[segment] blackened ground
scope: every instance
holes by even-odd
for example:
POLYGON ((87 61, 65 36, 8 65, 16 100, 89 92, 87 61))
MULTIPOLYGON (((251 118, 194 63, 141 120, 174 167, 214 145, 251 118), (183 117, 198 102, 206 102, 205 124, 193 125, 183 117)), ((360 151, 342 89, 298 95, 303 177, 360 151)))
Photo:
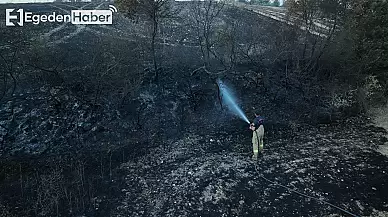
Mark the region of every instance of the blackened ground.
POLYGON ((386 216, 388 209, 387 199, 388 187, 386 180, 388 176, 388 158, 375 151, 376 145, 384 142, 384 131, 357 119, 352 119, 334 126, 322 126, 316 127, 300 126, 292 130, 282 132, 282 136, 268 136, 265 141, 265 154, 257 161, 259 173, 255 170, 254 163, 250 158, 250 144, 243 131, 232 134, 212 134, 203 136, 190 134, 166 147, 162 146, 152 150, 136 162, 132 161, 123 164, 121 168, 127 184, 121 189, 123 198, 120 205, 114 213, 118 216, 348 216, 341 211, 319 202, 290 192, 261 178, 259 174, 273 181, 303 193, 334 204, 359 216, 386 216))
MULTIPOLYGON (((306 125, 310 117, 300 116, 311 106, 303 100, 293 82, 285 88, 274 72, 284 70, 276 65, 260 65, 240 64, 228 74, 210 75, 201 71, 191 73, 202 64, 187 10, 182 12, 185 18, 165 25, 157 42, 158 54, 162 56, 159 83, 152 82, 152 63, 147 49, 149 38, 147 22, 133 23, 117 14, 114 25, 77 27, 70 25, 42 25, 0 29, 2 36, 0 51, 9 60, 17 46, 8 44, 19 40, 28 45, 26 49, 20 49, 14 70, 19 79, 15 94, 7 97, 0 106, 0 123, 9 129, 0 128, 0 154, 2 158, 0 172, 0 213, 9 216, 187 216, 347 216, 340 211, 288 192, 260 178, 251 159, 251 134, 246 123, 230 114, 219 101, 216 79, 220 78, 235 90, 242 108, 251 119, 254 111, 259 110, 266 118, 265 154, 258 162, 259 173, 280 184, 330 202, 357 214, 367 216, 383 216, 387 214, 387 158, 374 150, 379 145, 384 145, 386 132, 373 126, 363 117, 329 125, 306 125), (100 100, 96 100, 95 80, 105 67, 115 63, 118 58, 122 65, 102 79, 107 89, 102 89, 100 100), (141 85, 128 98, 121 98, 117 80, 141 85), (264 69, 272 72, 272 85, 265 89, 261 80, 256 78, 264 69), (130 81, 137 74, 145 75, 142 79, 130 81)), ((240 17, 239 38, 243 41, 259 36, 260 49, 271 53, 272 34, 279 27, 241 10, 227 10, 222 16, 222 25, 240 17)), ((100 6, 92 3, 89 9, 100 6)))

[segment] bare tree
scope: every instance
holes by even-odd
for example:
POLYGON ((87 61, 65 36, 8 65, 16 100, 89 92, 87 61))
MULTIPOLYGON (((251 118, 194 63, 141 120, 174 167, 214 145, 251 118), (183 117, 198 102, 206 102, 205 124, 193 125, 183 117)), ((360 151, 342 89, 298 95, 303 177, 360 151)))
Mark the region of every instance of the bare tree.
POLYGON ((287 5, 290 18, 296 27, 303 30, 303 50, 300 59, 305 62, 303 71, 310 72, 316 67, 318 61, 322 56, 327 46, 331 43, 342 24, 345 17, 345 15, 347 0, 324 0, 320 1, 308 0, 302 0, 300 1, 291 1, 287 5))
POLYGON ((155 80, 157 80, 159 75, 158 74, 158 63, 156 49, 156 41, 158 33, 162 20, 170 18, 174 18, 177 13, 173 8, 172 1, 168 0, 144 0, 140 1, 130 0, 118 0, 119 6, 127 15, 132 16, 136 14, 140 16, 143 15, 151 22, 152 29, 151 32, 151 52, 153 63, 154 70, 155 74, 155 80))
POLYGON ((115 3, 117 4, 120 10, 120 11, 124 12, 126 16, 131 17, 133 17, 136 13, 138 9, 140 2, 137 0, 117 0, 115 3))
POLYGON ((200 47, 204 64, 203 68, 206 69, 208 68, 210 63, 210 59, 217 56, 213 49, 215 42, 214 38, 215 34, 215 25, 216 19, 225 6, 225 2, 218 2, 214 0, 208 0, 204 1, 196 1, 193 6, 192 10, 192 14, 194 21, 193 26, 196 32, 197 36, 198 44, 200 47))
POLYGON ((151 49, 155 74, 155 80, 159 79, 158 78, 158 66, 157 59, 156 55, 155 42, 158 32, 160 23, 162 19, 171 18, 174 16, 173 10, 172 10, 170 1, 162 0, 145 0, 142 5, 144 11, 152 23, 152 30, 151 49))
POLYGON ((15 76, 14 74, 14 70, 16 55, 18 53, 19 49, 16 49, 13 53, 11 59, 12 60, 7 60, 0 52, 0 59, 3 61, 4 67, 2 67, 2 70, 3 72, 0 78, 1 78, 3 84, 2 92, 0 96, 0 101, 4 98, 9 90, 11 90, 10 96, 11 95, 12 96, 15 91, 17 85, 17 81, 15 76), (8 85, 9 81, 10 78, 12 83, 9 87, 8 85))

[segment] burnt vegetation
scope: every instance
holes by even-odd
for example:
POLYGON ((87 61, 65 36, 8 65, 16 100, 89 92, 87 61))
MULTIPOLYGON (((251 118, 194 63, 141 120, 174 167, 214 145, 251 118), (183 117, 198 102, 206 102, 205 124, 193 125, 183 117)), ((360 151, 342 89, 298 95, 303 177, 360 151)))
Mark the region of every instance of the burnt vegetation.
MULTIPOLYGON (((260 160, 263 174, 272 179, 320 198, 331 201, 359 215, 372 216, 386 215, 388 187, 384 181, 388 178, 387 157, 374 150, 387 141, 385 129, 373 126, 369 118, 371 110, 386 106, 388 93, 388 2, 383 0, 314 0, 286 1, 283 22, 226 1, 205 1, 177 2, 169 0, 116 0, 115 5, 120 9, 110 26, 79 26, 45 23, 17 28, 4 27, 4 12, 7 5, 1 6, 0 43, 0 216, 224 216, 340 216, 341 211, 319 206, 315 203, 269 187, 258 178, 253 165, 246 156, 251 153, 250 134, 243 122, 231 115, 220 100, 216 79, 221 78, 235 90, 244 111, 250 116, 257 110, 266 117, 266 156, 260 160)), ((65 4, 58 0, 50 10, 78 8, 95 9, 108 5, 102 2, 65 4)))

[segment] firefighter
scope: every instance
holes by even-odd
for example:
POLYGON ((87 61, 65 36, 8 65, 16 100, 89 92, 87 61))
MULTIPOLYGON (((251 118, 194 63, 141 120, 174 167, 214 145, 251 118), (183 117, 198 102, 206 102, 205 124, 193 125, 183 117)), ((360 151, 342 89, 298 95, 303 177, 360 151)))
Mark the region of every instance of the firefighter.
POLYGON ((253 150, 253 154, 252 158, 253 160, 257 160, 258 155, 263 153, 263 148, 264 128, 263 124, 264 122, 264 118, 259 115, 260 114, 255 113, 255 118, 251 124, 250 123, 250 128, 253 132, 252 137, 253 150))

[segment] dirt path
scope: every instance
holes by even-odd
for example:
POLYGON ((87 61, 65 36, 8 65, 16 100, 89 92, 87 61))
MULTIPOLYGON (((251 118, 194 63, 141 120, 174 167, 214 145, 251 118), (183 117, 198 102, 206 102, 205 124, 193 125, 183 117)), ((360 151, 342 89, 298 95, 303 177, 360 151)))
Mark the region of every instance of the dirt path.
MULTIPOLYGON (((53 46, 54 45, 62 43, 74 37, 89 28, 84 25, 75 25, 76 29, 75 30, 61 36, 61 38, 49 42, 49 45, 53 46)), ((61 25, 44 34, 43 37, 49 40, 51 36, 55 33, 57 33, 65 29, 70 25, 72 24, 66 23, 65 23, 61 25)), ((70 11, 56 5, 51 4, 53 5, 50 6, 61 10, 67 12, 65 13, 70 13, 70 11)), ((77 8, 73 6, 68 6, 71 7, 78 9, 83 9, 89 6, 93 3, 89 3, 79 8, 77 8)), ((92 8, 94 9, 100 9, 104 4, 105 3, 101 3, 94 7, 92 8)), ((67 6, 69 5, 65 5, 61 4, 64 6, 67 6)))
MULTIPOLYGON (((271 19, 285 23, 292 26, 299 25, 300 21, 295 17, 292 17, 288 15, 286 9, 282 8, 278 8, 265 6, 253 5, 249 5, 242 3, 236 3, 238 2, 232 4, 235 5, 235 6, 249 10, 261 15, 267 17, 271 19)), ((304 31, 308 30, 311 34, 316 35, 320 37, 327 37, 327 33, 330 29, 330 24, 328 23, 322 23, 321 21, 315 20, 314 23, 314 27, 316 28, 307 28, 301 24, 299 28, 304 31)))
MULTIPOLYGON (((55 33, 61 30, 69 24, 67 23, 63 23, 63 24, 51 30, 43 35, 43 37, 48 38, 54 33, 55 33)), ((70 13, 70 11, 57 6, 52 4, 52 5, 49 6, 56 8, 57 9, 59 9, 67 13, 70 13)), ((88 3, 90 4, 87 4, 79 8, 73 6, 69 6, 69 7, 73 7, 77 9, 82 9, 87 6, 93 3, 88 3)))

